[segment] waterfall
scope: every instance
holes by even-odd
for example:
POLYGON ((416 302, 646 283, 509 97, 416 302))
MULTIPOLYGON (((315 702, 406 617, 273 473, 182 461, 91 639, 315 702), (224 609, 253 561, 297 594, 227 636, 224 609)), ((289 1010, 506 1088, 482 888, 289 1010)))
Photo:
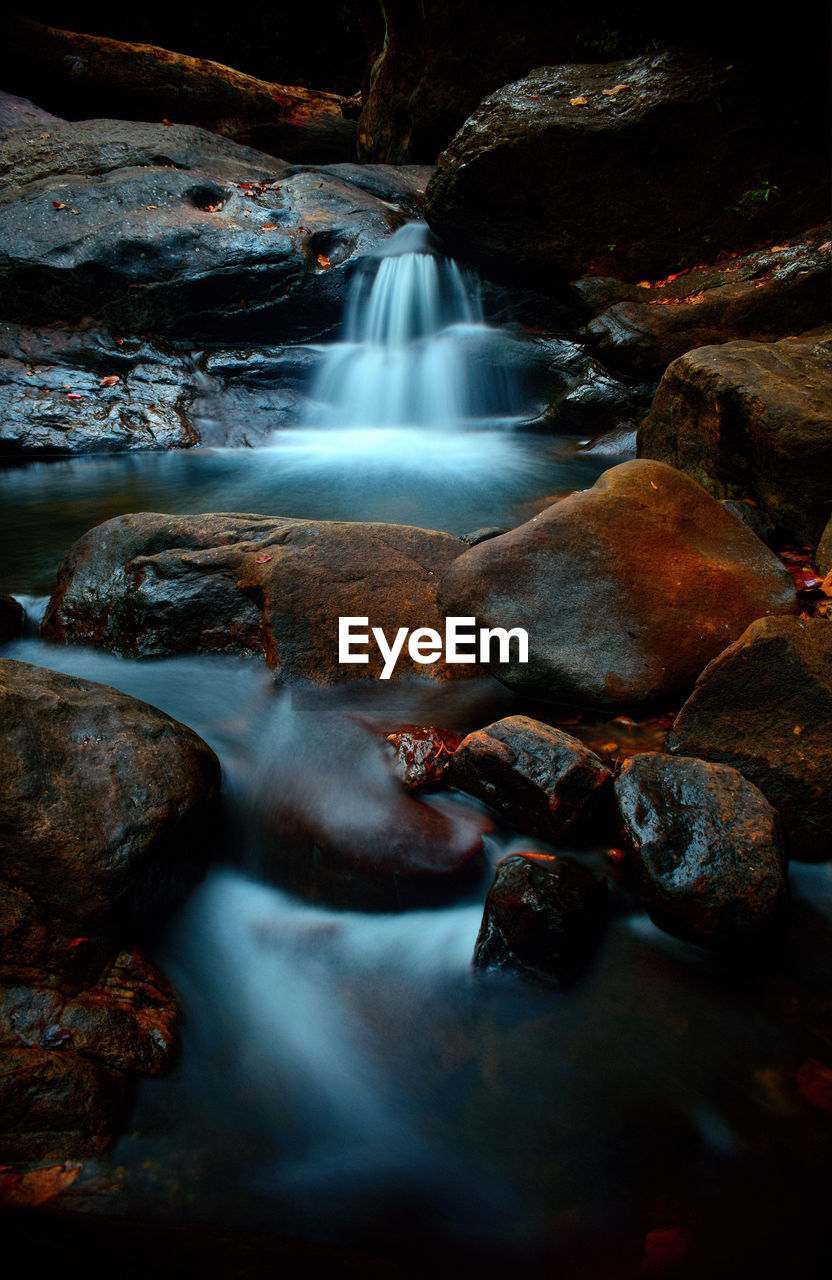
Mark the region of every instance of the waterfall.
POLYGON ((495 331, 485 324, 475 277, 441 252, 426 226, 412 222, 399 229, 381 251, 364 259, 353 278, 346 309, 342 340, 326 348, 312 391, 307 420, 309 426, 353 429, 404 427, 455 428, 510 414, 513 400, 508 373, 495 358, 495 331))

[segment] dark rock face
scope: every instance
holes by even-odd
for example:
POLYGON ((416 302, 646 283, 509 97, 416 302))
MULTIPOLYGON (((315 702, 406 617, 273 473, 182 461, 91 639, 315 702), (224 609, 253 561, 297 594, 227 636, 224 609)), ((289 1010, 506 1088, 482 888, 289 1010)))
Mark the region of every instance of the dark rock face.
POLYGON ((349 161, 355 157, 357 104, 336 94, 267 82, 214 62, 146 44, 137 44, 52 28, 24 20, 11 21, 5 37, 11 81, 19 91, 73 119, 100 116, 103 110, 114 117, 131 120, 163 120, 195 125, 283 158, 308 162, 349 161))
POLYGON ((473 958, 474 967, 480 969, 508 968, 532 978, 560 982, 576 977, 587 962, 596 946, 605 923, 607 908, 607 886, 604 880, 573 859, 541 854, 522 854, 506 857, 498 864, 494 882, 489 892, 473 958))
MULTIPOLYGON (((219 786, 219 765, 213 753, 193 732, 153 708, 105 686, 61 675, 11 659, 0 661, 0 698, 4 767, 0 780, 1 840, 5 883, 13 901, 34 903, 41 921, 56 920, 76 933, 102 932, 152 875, 176 879, 177 864, 183 871, 196 856, 201 823, 219 786)), ((15 963, 35 962, 38 950, 28 957, 17 947, 15 963)))
POLYGON ((608 280, 604 292, 597 277, 584 277, 571 287, 586 304, 601 312, 587 325, 586 334, 598 354, 608 365, 645 376, 662 374, 670 362, 693 348, 740 338, 767 341, 804 331, 824 322, 829 314, 830 230, 828 224, 786 243, 732 258, 718 265, 692 269, 670 280, 636 286, 608 280))
POLYGON ((488 669, 512 687, 557 700, 612 707, 654 700, 691 686, 703 667, 754 619, 768 613, 790 613, 796 610, 794 587, 788 572, 749 529, 683 474, 663 464, 634 461, 610 469, 589 489, 560 500, 522 526, 468 550, 445 571, 438 596, 446 615, 475 615, 481 627, 524 627, 529 636, 529 662, 491 662, 488 669))
POLYGON ((652 755, 637 755, 625 762, 615 788, 620 819, 642 901, 654 922, 674 936, 715 948, 741 947, 771 936, 784 922, 786 884, 778 815, 759 790, 733 768, 696 759, 652 755))
MULTIPOLYGON (((363 646, 367 664, 339 663, 338 618, 365 616, 392 641, 398 627, 444 629, 435 599, 439 577, 465 545, 450 535, 403 526, 236 515, 173 517, 143 513, 110 519, 78 541, 65 559, 43 625, 43 635, 58 642, 89 643, 130 655, 147 656, 196 651, 263 655, 282 677, 326 683, 379 677, 385 665, 375 641, 363 646)), ((478 667, 446 664, 443 659, 423 666, 410 658, 406 645, 393 673, 398 676, 417 674, 440 680, 479 673, 478 667)))
POLYGON ((23 630, 25 617, 23 606, 11 596, 5 595, 0 595, 0 644, 18 636, 23 630))
POLYGON ((832 328, 768 344, 739 341, 697 349, 673 362, 664 375, 651 409, 640 430, 638 444, 640 456, 660 459, 686 472, 718 497, 752 497, 775 521, 784 533, 815 546, 832 511, 832 328))
POLYGON ((386 739, 393 751, 395 772, 409 790, 440 784, 453 754, 462 740, 461 735, 445 729, 434 726, 406 725, 387 735, 386 739))
POLYGON ((0 91, 0 138, 16 129, 24 127, 46 129, 52 124, 58 122, 58 118, 24 98, 0 91))
POLYGON ((13 131, 0 145, 0 174, 6 187, 0 203, 0 276, 4 318, 34 325, 57 319, 73 324, 88 316, 119 334, 136 331, 214 339, 224 333, 301 341, 324 334, 341 316, 346 262, 379 244, 403 219, 389 201, 322 169, 301 170, 192 126, 87 120, 13 131))
POLYGON ((780 814, 786 850, 791 858, 815 861, 832 857, 832 802, 828 784, 832 747, 832 624, 825 619, 770 618, 757 621, 704 671, 668 736, 669 751, 731 765, 755 784, 780 814))
POLYGON ((520 715, 505 718, 467 736, 453 754, 446 773, 447 783, 479 798, 498 811, 524 833, 555 841, 561 840, 602 805, 609 772, 598 757, 576 738, 536 720, 520 715))
POLYGON ((54 978, 46 974, 27 983, 11 983, 0 988, 0 1095, 3 1117, 0 1135, 0 1157, 11 1160, 99 1153, 106 1148, 121 1118, 130 1074, 157 1076, 168 1066, 173 1052, 177 1011, 173 992, 159 973, 134 950, 123 951, 99 977, 94 988, 77 990, 54 985, 54 978))
POLYGON ((790 140, 793 126, 774 110, 769 86, 753 85, 740 64, 673 52, 662 52, 612 63, 540 67, 483 100, 441 156, 425 200, 428 222, 452 249, 464 249, 507 278, 553 284, 589 272, 637 281, 709 259, 714 243, 726 249, 751 247, 765 236, 782 235, 823 220, 827 149, 818 136, 799 152, 790 140))
POLYGON ((0 1140, 0 1158, 10 1160, 100 1154, 120 1125, 132 1075, 157 1075, 168 1066, 175 1046, 176 1002, 163 976, 125 941, 143 911, 153 921, 172 906, 171 892, 200 869, 206 858, 205 836, 219 782, 219 766, 213 753, 194 733, 153 708, 112 689, 11 660, 0 660, 3 770, 0 774, 0 1140))

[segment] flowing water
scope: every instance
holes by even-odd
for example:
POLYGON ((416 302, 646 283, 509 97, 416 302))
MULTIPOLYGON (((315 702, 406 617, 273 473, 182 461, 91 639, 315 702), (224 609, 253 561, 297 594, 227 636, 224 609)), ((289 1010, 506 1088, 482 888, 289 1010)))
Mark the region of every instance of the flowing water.
MULTIPOLYGON (((403 800, 384 763, 383 732, 399 722, 439 723, 465 731, 518 709, 517 699, 492 680, 282 692, 257 662, 193 656, 141 662, 41 642, 34 629, 2 654, 108 683, 156 705, 200 732, 221 757, 229 819, 225 856, 154 946, 180 994, 184 1015, 183 1054, 172 1077, 142 1084, 129 1130, 88 1175, 117 1190, 88 1195, 87 1211, 262 1230, 359 1249, 390 1259, 395 1274, 463 1273, 640 1276, 681 1248, 712 1274, 735 1252, 758 1267, 773 1259, 792 1276, 812 1276, 829 1180, 812 1161, 813 1111, 794 1100, 789 1081, 813 1048, 811 1024, 831 992, 832 879, 828 867, 798 868, 793 876, 795 926, 785 953, 767 967, 717 959, 659 933, 622 889, 613 887, 613 917, 594 966, 577 985, 562 991, 533 988, 511 975, 474 975, 469 964, 493 862, 507 850, 531 847, 471 802, 425 801, 487 828, 480 881, 434 909, 368 913, 309 903, 266 875, 262 854, 281 804, 332 832, 372 833, 397 820, 403 800)), ((581 456, 569 442, 525 438, 504 430, 511 382, 497 369, 495 426, 488 428, 478 343, 495 343, 463 275, 410 229, 357 278, 343 339, 325 357, 304 424, 261 449, 34 464, 0 474, 1 589, 23 593, 34 617, 65 549, 85 528, 121 510, 244 510, 319 517, 396 520, 462 533, 477 525, 518 523, 549 495, 588 485, 611 459, 581 456)), ((579 854, 600 866, 603 854, 579 854)))

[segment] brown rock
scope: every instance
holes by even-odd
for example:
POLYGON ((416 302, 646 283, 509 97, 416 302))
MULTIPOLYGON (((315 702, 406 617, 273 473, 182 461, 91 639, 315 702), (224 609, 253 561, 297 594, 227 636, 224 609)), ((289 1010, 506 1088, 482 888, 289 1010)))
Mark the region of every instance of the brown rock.
MULTIPOLYGON (((830 230, 828 224, 787 242, 729 259, 720 265, 698 268, 645 288, 620 285, 618 299, 609 287, 604 297, 594 276, 575 282, 573 289, 594 309, 607 308, 587 324, 586 335, 606 364, 645 376, 662 374, 672 360, 697 347, 739 339, 768 341, 813 328, 828 319, 830 262, 829 248, 830 230)), ((599 282, 612 287, 617 282, 599 282)))
POLYGON ((720 498, 753 498, 776 522, 784 534, 815 546, 832 511, 832 432, 828 426, 832 412, 832 326, 769 344, 738 341, 694 350, 670 364, 638 436, 639 456, 659 459, 679 468, 720 498))
MULTIPOLYGON (((384 665, 376 643, 367 646, 368 664, 339 664, 338 617, 369 617, 369 626, 382 626, 389 640, 400 626, 444 628, 435 601, 439 577, 464 546, 448 534, 395 525, 297 520, 289 518, 217 514, 179 518, 145 513, 116 518, 92 530, 77 542, 61 566, 58 586, 47 611, 42 634, 58 642, 90 643, 126 654, 149 656, 191 651, 260 654, 285 678, 323 683, 379 677, 384 665)), ((476 666, 414 663, 405 650, 393 674, 442 680, 476 673, 476 666)))
POLYGON ((20 1047, 0 1049, 0 1099, 2 1114, 2 1131, 0 1135, 0 1159, 8 1161, 99 1155, 105 1150, 122 1115, 126 1100, 126 1078, 70 1051, 20 1047))
POLYGON ((516 715, 505 718, 467 736, 452 756, 446 774, 446 783, 479 798, 503 815, 521 832, 557 842, 563 839, 584 819, 603 805, 603 791, 611 776, 599 758, 577 739, 555 728, 525 716, 516 715))
POLYGON ((174 883, 204 857, 205 824, 219 784, 219 765, 213 753, 194 733, 161 712, 114 689, 11 660, 0 660, 0 736, 5 766, 0 775, 2 877, 7 885, 18 932, 26 928, 30 903, 35 901, 41 921, 56 917, 80 936, 101 931, 151 879, 174 883))
POLYGON ((15 89, 74 119, 103 115, 130 120, 163 120, 196 125, 283 158, 310 162, 349 161, 355 157, 357 104, 335 94, 293 86, 273 84, 214 62, 146 44, 126 43, 108 38, 56 29, 26 20, 16 20, 6 32, 6 52, 15 89))
POLYGON ((541 854, 520 854, 507 856, 497 866, 494 881, 488 895, 472 962, 474 967, 484 969, 507 968, 536 979, 564 982, 577 976, 591 956, 599 940, 607 915, 607 882, 573 859, 541 854))
POLYGON ((406 725, 387 735, 386 740, 390 745, 394 754, 395 771, 409 790, 437 785, 441 782, 453 753, 462 741, 461 735, 435 726, 406 725))
POLYGON ((832 762, 832 624, 825 619, 771 618, 758 620, 705 669, 667 737, 670 752, 729 764, 754 783, 780 814, 787 853, 793 858, 815 861, 832 857, 832 801, 828 784, 832 762))
POLYGON ((446 570, 439 590, 440 605, 447 615, 475 615, 480 626, 524 627, 529 635, 529 662, 492 662, 488 668, 509 686, 553 699, 611 707, 660 699, 692 685, 702 668, 753 620, 763 614, 795 612, 794 586, 786 570, 753 533, 687 477, 663 464, 636 460, 605 471, 593 487, 558 501, 526 524, 467 551, 446 570))
POLYGON ((759 790, 732 768, 695 759, 652 755, 637 755, 625 762, 615 788, 620 820, 641 899, 654 923, 675 936, 709 947, 734 949, 772 937, 785 921, 786 881, 778 815, 759 790))
POLYGON ((817 549, 816 556, 816 562, 819 569, 824 575, 828 575, 832 569, 832 517, 830 517, 821 536, 817 549))

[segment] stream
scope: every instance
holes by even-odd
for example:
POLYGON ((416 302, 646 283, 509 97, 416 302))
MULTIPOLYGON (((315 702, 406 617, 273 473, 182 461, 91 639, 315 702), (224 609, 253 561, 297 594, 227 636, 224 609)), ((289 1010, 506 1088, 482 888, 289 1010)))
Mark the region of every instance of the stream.
MULTIPOLYGON (((29 634, 3 647, 3 655, 100 681, 151 703, 198 731, 222 759, 228 820, 224 856, 153 946, 155 957, 178 989, 184 1014, 182 1057, 172 1076, 141 1083, 128 1129, 108 1156, 86 1166, 76 1203, 84 1212, 246 1229, 364 1250, 420 1276, 443 1257, 454 1274, 559 1266, 562 1275, 639 1276, 645 1260, 689 1249, 703 1266, 736 1255, 741 1266, 782 1258, 790 1276, 808 1276, 825 1226, 829 1179, 812 1157, 812 1110, 796 1108, 785 1084, 812 1054, 814 1021, 832 989, 832 877, 828 865, 792 868, 793 924, 784 952, 765 965, 717 957, 661 933, 615 883, 612 918, 594 964, 578 983, 562 990, 533 987, 511 973, 474 974, 470 962, 494 862, 508 851, 542 847, 497 822, 488 833, 481 880, 441 907, 387 914, 340 910, 305 901, 274 881, 263 853, 275 798, 291 795, 295 809, 370 832, 396 807, 380 744, 385 726, 414 721, 467 730, 527 707, 493 679, 288 691, 258 662, 203 655, 140 661, 42 642, 35 626, 62 555, 85 529, 123 511, 252 512, 313 518, 392 521, 463 534, 484 526, 515 526, 560 494, 586 487, 621 457, 570 437, 527 435, 512 428, 510 375, 477 356, 478 343, 495 344, 468 280, 429 245, 420 230, 407 233, 358 278, 343 337, 322 363, 304 421, 256 450, 200 449, 184 453, 30 463, 0 471, 0 584, 28 606, 29 634)), ((476 801, 443 797, 422 803, 464 809, 486 822, 476 801)), ((573 855, 599 868, 607 861, 600 850, 573 855)))

